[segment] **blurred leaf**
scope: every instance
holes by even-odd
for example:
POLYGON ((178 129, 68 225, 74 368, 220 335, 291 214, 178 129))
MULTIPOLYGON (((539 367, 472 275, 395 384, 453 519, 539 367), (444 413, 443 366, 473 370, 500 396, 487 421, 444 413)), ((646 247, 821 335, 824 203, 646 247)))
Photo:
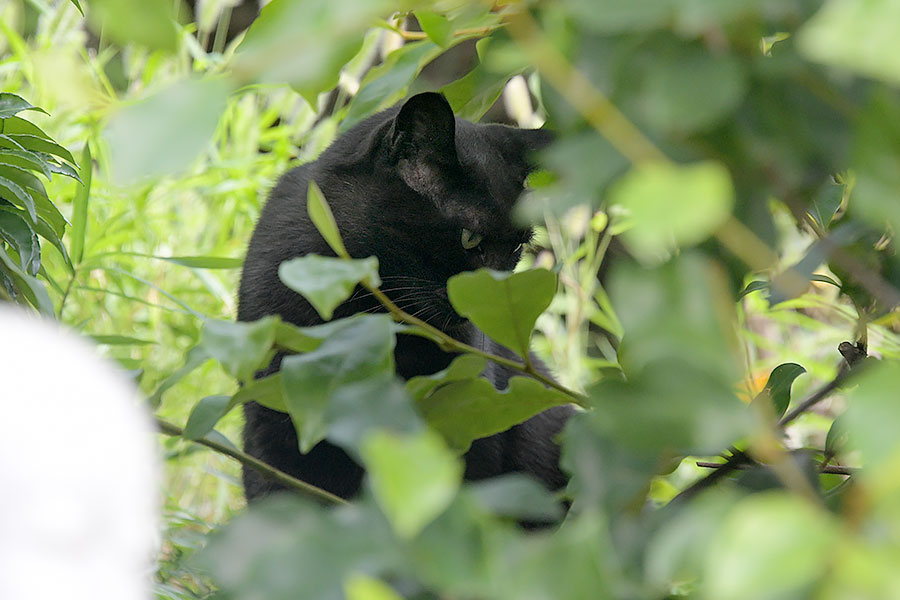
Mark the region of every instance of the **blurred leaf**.
POLYGON ((34 106, 19 96, 8 92, 2 92, 0 95, 0 119, 5 119, 11 117, 24 110, 33 110, 49 114, 41 108, 34 106))
POLYGON ((267 317, 254 322, 240 322, 222 321, 209 319, 204 321, 199 346, 208 356, 220 362, 225 370, 232 376, 243 382, 252 381, 254 372, 267 366, 266 357, 270 354, 275 335, 277 319, 273 317, 267 317))
POLYGON ((349 0, 309 0, 301 3, 288 0, 274 0, 264 6, 250 27, 236 53, 232 66, 234 72, 240 82, 278 83, 288 82, 314 107, 317 95, 337 85, 341 68, 355 55, 362 45, 365 30, 375 18, 398 8, 383 0, 360 2, 349 0))
POLYGON ((326 409, 327 439, 333 443, 340 446, 355 456, 359 457, 359 445, 369 432, 377 429, 385 431, 401 433, 412 433, 422 429, 422 422, 414 407, 410 398, 401 382, 388 372, 384 372, 360 381, 341 385, 334 390, 326 409))
POLYGON ((100 33, 102 28, 103 34, 121 45, 135 43, 153 50, 163 50, 167 52, 175 52, 178 40, 172 8, 173 4, 165 0, 92 0, 89 5, 88 17, 93 31, 100 33))
POLYGON ((736 316, 734 306, 721 271, 708 260, 697 254, 685 252, 665 265, 651 270, 623 264, 612 270, 608 286, 617 314, 625 330, 625 336, 619 354, 620 363, 628 374, 636 374, 655 361, 676 358, 692 364, 698 369, 718 374, 723 382, 733 382, 738 376, 738 346, 733 331, 736 316))
POLYGON ((164 175, 184 170, 206 147, 214 133, 231 89, 230 83, 219 77, 199 80, 185 80, 122 109, 113 115, 105 128, 104 135, 109 145, 110 166, 113 178, 120 183, 130 183, 140 178, 164 175), (178 144, 172 143, 177 138, 178 144))
POLYGON ((692 245, 703 241, 728 219, 733 205, 733 192, 730 175, 720 163, 707 162, 683 166, 660 163, 652 163, 635 167, 610 189, 609 204, 619 205, 628 210, 635 226, 624 233, 624 240, 637 255, 648 261, 657 261, 667 255, 675 245, 692 245))
POLYGON ((226 413, 231 406, 231 396, 207 396, 197 402, 191 412, 182 435, 185 439, 194 440, 200 439, 212 430, 218 422, 226 413))
POLYGON ((563 509, 559 500, 539 483, 532 478, 518 473, 513 473, 473 483, 469 486, 468 491, 476 501, 491 513, 518 520, 556 522, 563 517, 563 509))
POLYGON ((600 430, 624 447, 638 453, 664 457, 682 455, 714 455, 751 431, 752 421, 746 407, 718 375, 674 357, 651 364, 638 376, 632 376, 628 381, 604 380, 591 389, 591 397, 595 406, 600 430))
POLYGON ((239 258, 212 256, 153 256, 151 257, 187 267, 206 269, 233 269, 240 268, 243 264, 243 259, 239 258))
POLYGON ((847 69, 894 84, 900 83, 900 5, 892 0, 868 0, 864 2, 849 2, 838 0, 829 0, 800 30, 797 35, 798 49, 811 60, 847 69))
POLYGON ((851 194, 850 205, 852 211, 864 218, 877 229, 882 230, 889 222, 895 231, 900 231, 900 100, 895 92, 879 88, 872 95, 867 105, 860 115, 856 125, 853 153, 853 163, 856 176, 856 183, 851 194))
POLYGON ((345 581, 344 592, 347 600, 404 600, 390 586, 377 579, 358 574, 353 574, 345 581))
POLYGON ((91 188, 93 165, 89 142, 85 143, 81 158, 81 176, 82 186, 77 190, 73 200, 73 226, 70 234, 71 260, 76 264, 80 264, 83 257, 84 244, 86 232, 88 209, 91 188))
POLYGON ((539 155, 541 164, 551 172, 558 175, 556 182, 545 187, 529 190, 516 205, 515 212, 520 221, 528 223, 543 223, 545 210, 553 215, 561 216, 572 207, 581 204, 597 207, 608 184, 628 167, 628 161, 604 138, 595 132, 591 131, 561 137, 539 155))
POLYGON ((753 292, 763 290, 770 290, 770 283, 767 281, 756 280, 749 283, 747 285, 738 295, 738 300, 742 299, 745 296, 753 292))
MULTIPOLYGON (((339 322, 340 326, 332 329, 328 338, 315 350, 309 353, 285 357, 282 362, 281 371, 287 407, 298 433, 300 451, 305 454, 328 434, 328 413, 331 400, 342 386, 392 373, 394 368, 393 351, 395 341, 390 318, 385 315, 359 315, 339 322)), ((337 406, 334 410, 341 414, 341 407, 337 406)), ((351 402, 358 399, 350 395, 351 402)))
POLYGON ((376 575, 382 572, 395 572, 400 563, 399 553, 381 516, 370 506, 363 504, 328 510, 294 495, 275 495, 250 507, 213 534, 205 548, 198 553, 192 561, 206 573, 211 574, 218 589, 234 598, 265 598, 269 600, 342 600, 345 579, 352 573, 376 575))
POLYGON ((869 368, 856 380, 859 384, 848 393, 847 409, 842 418, 851 445, 862 452, 865 466, 872 476, 876 477, 879 464, 892 461, 896 457, 900 443, 897 433, 900 422, 900 404, 896 400, 896 390, 900 389, 900 363, 886 361, 869 368))
POLYGON ((463 465, 446 447, 440 437, 426 429, 416 435, 402 435, 380 432, 371 433, 362 443, 361 453, 369 475, 371 487, 376 499, 400 537, 408 539, 415 537, 423 528, 447 508, 456 494, 462 479, 463 465))
POLYGON ((836 455, 841 453, 847 444, 848 433, 843 414, 835 418, 828 430, 825 443, 825 453, 831 455, 836 455))
POLYGON ((462 316, 469 319, 478 327, 493 339, 509 348, 528 361, 531 333, 536 319, 550 305, 556 290, 556 276, 547 270, 538 269, 514 273, 499 272, 482 268, 477 271, 461 273, 450 278, 447 284, 448 295, 453 308, 462 316))
POLYGON ((571 399, 564 394, 528 377, 511 377, 508 388, 498 392, 491 382, 484 378, 469 379, 446 383, 418 402, 419 409, 428 424, 442 434, 453 449, 461 452, 468 449, 472 441, 505 431, 550 407, 568 404, 571 399))
POLYGON ((345 259, 308 254, 281 263, 278 272, 283 283, 306 298, 325 320, 330 320, 336 307, 349 298, 359 282, 364 281, 376 287, 380 285, 378 273, 378 261, 376 257, 370 257, 363 259, 345 259))
MULTIPOLYGON (((349 258, 349 254, 344 245, 331 209, 316 182, 310 179, 307 194, 307 209, 310 219, 336 255, 342 258, 349 258)), ((373 286, 378 284, 373 282, 373 286)))
POLYGON ((798 497, 776 492, 754 494, 738 502, 725 520, 708 549, 704 587, 706 597, 721 600, 757 600, 767 598, 803 597, 813 582, 827 571, 834 544, 839 538, 839 532, 828 513, 811 505, 798 497))
POLYGON ((771 403, 773 414, 779 420, 785 413, 790 403, 792 385, 795 379, 806 372, 805 368, 795 363, 786 363, 777 366, 771 373, 762 392, 753 399, 753 403, 762 402, 767 402, 771 403))
POLYGON ((423 40, 409 43, 390 53, 382 63, 372 68, 363 79, 359 90, 351 101, 346 115, 340 124, 340 131, 345 131, 374 112, 387 108, 405 97, 409 86, 415 78, 428 63, 441 54, 443 50, 430 41, 423 40))
POLYGON ((676 135, 707 130, 720 123, 738 107, 748 87, 742 62, 730 53, 712 53, 705 45, 675 42, 667 38, 659 44, 651 44, 640 51, 649 55, 643 62, 640 55, 634 59, 636 70, 623 80, 623 91, 618 95, 622 104, 633 109, 640 119, 654 129, 676 135))

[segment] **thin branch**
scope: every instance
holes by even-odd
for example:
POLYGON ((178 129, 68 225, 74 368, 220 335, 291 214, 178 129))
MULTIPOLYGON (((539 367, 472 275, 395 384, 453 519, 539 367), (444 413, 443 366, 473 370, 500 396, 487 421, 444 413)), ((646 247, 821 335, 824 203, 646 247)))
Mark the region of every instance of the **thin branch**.
MULTIPOLYGON (((851 475, 856 474, 859 470, 858 468, 841 466, 825 465, 820 467, 820 472, 823 473, 843 475, 851 475)), ((697 461, 695 464, 700 467, 715 469, 723 468, 724 463, 720 463, 704 461, 697 461)), ((734 468, 738 469, 749 469, 752 465, 745 463, 734 468)))
MULTIPOLYGON (((209 448, 217 452, 235 459, 243 465, 254 469, 263 475, 287 487, 319 500, 323 500, 335 504, 348 504, 347 501, 325 490, 296 478, 265 463, 239 450, 205 438, 194 440, 189 440, 209 448)), ((161 433, 171 436, 180 437, 184 434, 182 429, 171 423, 157 417, 156 422, 161 433)))
POLYGON ((395 304, 379 289, 366 282, 360 282, 364 287, 375 296, 397 321, 414 325, 423 330, 443 347, 450 350, 476 355, 529 376, 552 388, 557 390, 570 397, 572 402, 584 408, 590 408, 587 397, 569 389, 541 373, 529 361, 523 363, 497 355, 489 353, 460 341, 424 321, 405 312, 395 304))

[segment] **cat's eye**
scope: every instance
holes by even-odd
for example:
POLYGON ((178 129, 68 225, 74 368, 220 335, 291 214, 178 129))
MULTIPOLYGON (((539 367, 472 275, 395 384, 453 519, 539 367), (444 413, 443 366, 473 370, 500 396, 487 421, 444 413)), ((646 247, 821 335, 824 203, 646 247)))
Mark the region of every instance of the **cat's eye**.
POLYGON ((461 244, 464 249, 468 250, 476 248, 481 243, 483 236, 467 229, 463 228, 461 234, 461 244))

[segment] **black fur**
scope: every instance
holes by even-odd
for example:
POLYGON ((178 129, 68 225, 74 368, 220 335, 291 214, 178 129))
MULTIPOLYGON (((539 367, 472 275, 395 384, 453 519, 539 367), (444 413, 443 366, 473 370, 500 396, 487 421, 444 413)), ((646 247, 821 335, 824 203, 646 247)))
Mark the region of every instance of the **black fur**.
MULTIPOLYGON (((273 190, 250 243, 240 286, 238 320, 251 321, 273 313, 301 327, 322 322, 309 303, 281 283, 276 272, 281 262, 308 253, 334 255, 308 218, 305 197, 310 179, 320 186, 332 209, 348 252, 355 257, 378 256, 383 289, 402 309, 470 343, 496 353, 512 355, 454 313, 446 297, 446 281, 451 275, 485 266, 499 270, 513 269, 531 233, 512 224, 509 211, 523 189, 530 153, 550 142, 551 134, 540 130, 521 130, 499 125, 479 125, 455 118, 446 100, 438 94, 426 93, 411 97, 406 103, 373 116, 344 133, 316 161, 288 171, 273 190), (462 248, 460 231, 464 228, 484 237, 479 246, 469 250, 462 248)), ((244 446, 247 452, 303 480, 346 498, 357 494, 364 472, 343 450, 325 441, 301 456, 290 416, 250 403, 245 406, 244 446)), ((532 474, 552 490, 561 487, 567 480, 558 467, 559 451, 553 440, 572 410, 567 407, 553 408, 506 432, 475 442, 466 456, 466 479, 480 479, 514 471, 532 474)), ((415 336, 398 336, 395 355, 398 374, 405 378, 433 373, 446 367, 453 357, 429 341, 415 336)), ((245 492, 250 501, 280 487, 253 470, 244 469, 245 492)), ((335 319, 378 307, 376 300, 359 291, 335 312, 335 319)), ((512 373, 492 363, 484 375, 502 390, 512 373)), ((281 362, 278 356, 268 370, 273 373, 281 362)))

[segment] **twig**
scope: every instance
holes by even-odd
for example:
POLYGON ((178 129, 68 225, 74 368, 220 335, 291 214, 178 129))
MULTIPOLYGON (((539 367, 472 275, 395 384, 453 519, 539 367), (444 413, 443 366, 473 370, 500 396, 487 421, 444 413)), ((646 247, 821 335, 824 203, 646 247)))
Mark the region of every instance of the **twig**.
POLYGON ((497 355, 489 353, 460 341, 424 321, 405 312, 390 300, 384 292, 364 281, 360 284, 374 295, 396 320, 417 326, 447 349, 476 355, 529 376, 552 388, 557 390, 570 397, 572 402, 584 408, 591 408, 587 397, 569 389, 541 373, 534 368, 530 360, 523 363, 497 355))
MULTIPOLYGON (((317 499, 336 504, 348 504, 347 501, 325 490, 296 478, 265 463, 239 450, 205 438, 190 440, 234 459, 246 466, 254 469, 263 475, 278 482, 287 487, 317 499)), ((157 417, 156 422, 160 432, 166 435, 180 437, 184 434, 182 429, 171 423, 157 417)))
MULTIPOLYGON (((820 468, 820 472, 825 473, 843 475, 852 475, 858 472, 859 468, 829 465, 825 465, 820 468)), ((720 463, 704 461, 697 461, 695 464, 700 467, 707 468, 718 469, 723 467, 725 463, 720 463)), ((752 465, 745 463, 744 463, 734 468, 738 469, 746 469, 751 467, 752 465)))

